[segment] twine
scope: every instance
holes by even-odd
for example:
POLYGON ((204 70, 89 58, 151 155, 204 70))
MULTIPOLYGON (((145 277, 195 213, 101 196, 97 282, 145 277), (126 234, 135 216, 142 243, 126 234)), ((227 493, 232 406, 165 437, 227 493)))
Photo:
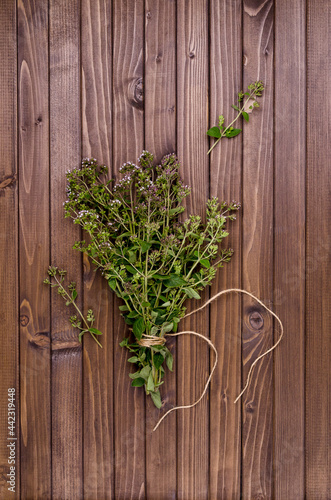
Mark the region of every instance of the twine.
MULTIPOLYGON (((277 347, 283 336, 284 330, 283 325, 279 317, 271 310, 259 299, 249 292, 241 289, 232 288, 221 291, 205 302, 205 304, 199 308, 185 315, 185 318, 201 310, 217 298, 222 295, 233 292, 243 293, 249 296, 255 300, 267 310, 279 323, 281 332, 279 338, 275 344, 265 352, 258 357, 252 364, 248 373, 246 384, 243 389, 234 402, 235 403, 239 400, 246 390, 248 388, 252 371, 257 362, 277 347)), ((195 335, 205 340, 214 351, 216 356, 214 364, 201 395, 195 402, 189 405, 179 406, 173 408, 167 411, 159 420, 153 430, 153 433, 155 431, 166 416, 173 411, 183 409, 191 408, 198 404, 205 395, 218 361, 218 354, 214 345, 208 337, 193 331, 184 331, 172 334, 166 334, 166 336, 177 336, 187 334, 195 335)))
POLYGON ((141 338, 137 343, 140 345, 144 347, 150 347, 159 345, 163 346, 164 345, 166 341, 164 337, 160 337, 152 335, 148 335, 143 333, 141 336, 145 338, 141 338))

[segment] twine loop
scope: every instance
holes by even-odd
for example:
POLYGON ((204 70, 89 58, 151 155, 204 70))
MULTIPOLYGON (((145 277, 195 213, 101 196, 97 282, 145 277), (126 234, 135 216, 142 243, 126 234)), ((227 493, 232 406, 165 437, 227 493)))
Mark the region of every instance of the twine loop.
MULTIPOLYGON (((201 310, 221 295, 233 292, 243 293, 249 296, 255 300, 261 305, 278 321, 280 328, 280 335, 276 343, 270 348, 256 359, 252 364, 249 370, 245 386, 234 402, 235 403, 239 400, 246 390, 248 388, 252 371, 258 361, 277 347, 283 336, 284 330, 283 325, 279 317, 259 299, 248 291, 239 289, 227 289, 218 293, 208 300, 199 308, 185 315, 185 318, 201 310)), ((215 353, 215 359, 213 367, 210 373, 201 396, 192 404, 183 406, 177 406, 167 411, 159 420, 153 430, 154 431, 156 430, 164 418, 170 413, 175 410, 191 408, 199 403, 206 393, 210 382, 218 361, 218 354, 216 348, 210 339, 203 335, 193 331, 185 331, 171 334, 164 334, 167 336, 177 336, 186 334, 200 337, 208 343, 215 353)), ((162 343, 148 344, 148 347, 152 345, 164 345, 165 339, 161 337, 146 336, 144 337, 152 337, 151 342, 153 338, 164 342, 162 343)), ((141 339, 138 343, 145 340, 141 339)), ((139 344, 143 346, 147 344, 139 344)))

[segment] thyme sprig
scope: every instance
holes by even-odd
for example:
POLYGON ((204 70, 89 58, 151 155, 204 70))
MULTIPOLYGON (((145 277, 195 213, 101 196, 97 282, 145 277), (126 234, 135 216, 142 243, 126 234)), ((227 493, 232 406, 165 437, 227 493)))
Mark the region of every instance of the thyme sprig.
POLYGON ((216 138, 216 140, 209 150, 207 154, 210 154, 211 152, 221 139, 225 137, 230 138, 237 136, 243 129, 234 128, 233 125, 242 115, 246 122, 249 122, 249 115, 253 110, 255 108, 259 107, 259 103, 257 101, 257 97, 261 97, 264 89, 264 85, 261 81, 257 81, 248 85, 248 91, 244 92, 240 91, 238 94, 238 105, 231 105, 238 113, 232 122, 227 126, 224 125, 224 116, 220 114, 218 125, 211 128, 207 131, 207 135, 216 138))
POLYGON ((72 326, 80 330, 78 338, 81 343, 82 337, 85 333, 89 333, 98 345, 102 348, 101 344, 96 337, 96 335, 102 335, 102 332, 95 328, 93 326, 95 319, 94 314, 92 309, 89 309, 85 318, 83 314, 76 303, 76 300, 78 295, 75 282, 70 282, 68 286, 68 290, 66 290, 63 283, 67 272, 66 270, 60 269, 54 266, 50 266, 48 270, 49 278, 44 279, 44 283, 49 285, 53 288, 57 288, 58 293, 66 302, 66 306, 73 305, 77 312, 79 317, 75 313, 75 315, 70 316, 69 320, 72 326))

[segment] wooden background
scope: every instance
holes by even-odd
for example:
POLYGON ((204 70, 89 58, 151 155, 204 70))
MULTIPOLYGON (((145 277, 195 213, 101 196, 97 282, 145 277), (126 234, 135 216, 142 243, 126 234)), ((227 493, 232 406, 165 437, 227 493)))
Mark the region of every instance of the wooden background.
MULTIPOLYGON (((330 304, 328 293, 330 274, 330 218, 331 6, 327 0, 49 0, 1 0, 0 7, 0 326, 0 498, 45 499, 260 499, 330 499, 330 304), (210 336, 219 351, 219 363, 208 395, 195 409, 171 413, 155 434, 151 431, 160 414, 139 390, 130 387, 127 353, 118 346, 126 331, 110 289, 71 245, 79 236, 78 228, 63 217, 66 169, 78 166, 82 156, 93 156, 110 166, 114 176, 123 162, 136 159, 145 147, 158 157, 176 150, 183 165, 182 178, 193 187, 189 209, 202 214, 205 200, 212 195, 243 202, 239 218, 232 226, 228 244, 237 251, 230 265, 220 272, 208 295, 229 287, 242 287, 258 295, 284 321, 285 337, 278 349, 256 367, 251 385, 238 405, 233 404, 254 359, 278 338, 270 317, 255 303, 235 295, 222 298, 180 325, 210 336), (82 348, 68 322, 69 310, 42 282, 50 262, 65 268, 78 283, 80 304, 96 310, 98 328, 104 331, 103 350, 87 337, 82 348), (254 112, 242 135, 232 140, 225 140, 208 156, 207 127, 214 125, 220 112, 230 119, 237 91, 259 78, 267 86, 260 110, 254 112), (16 387, 17 401, 16 494, 8 492, 7 390, 16 387)), ((163 387, 164 409, 193 400, 200 394, 213 358, 203 341, 183 337, 171 342, 177 364, 163 387)))

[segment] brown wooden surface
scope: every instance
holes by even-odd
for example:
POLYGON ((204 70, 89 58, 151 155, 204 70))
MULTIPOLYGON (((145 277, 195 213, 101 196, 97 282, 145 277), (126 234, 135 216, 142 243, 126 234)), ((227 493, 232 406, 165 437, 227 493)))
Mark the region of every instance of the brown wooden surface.
MULTIPOLYGON (((176 151, 176 109, 177 105, 176 92, 176 6, 175 2, 165 2, 161 0, 148 0, 145 4, 145 68, 144 101, 145 123, 145 148, 154 153, 156 161, 160 161, 163 156, 176 151)), ((177 472, 176 461, 177 443, 176 422, 176 416, 173 412, 158 432, 152 432, 159 413, 150 399, 146 397, 146 463, 151 464, 146 469, 146 495, 156 500, 175 497, 177 486, 177 472)), ((162 386, 162 391, 166 395, 163 402, 163 409, 170 409, 176 401, 176 374, 168 372, 169 376, 165 378, 165 382, 162 386)), ((176 361, 175 339, 169 345, 176 361)))
MULTIPOLYGON (((220 357, 216 372, 212 380, 210 395, 210 468, 209 474, 211 499, 239 498, 240 494, 241 454, 241 413, 240 404, 233 405, 233 401, 240 392, 241 376, 241 298, 235 294, 222 297, 210 305, 210 336, 216 347, 220 357)), ((230 1, 222 3, 215 1, 211 2, 210 19, 210 95, 211 123, 217 123, 219 114, 223 109, 227 120, 233 118, 235 111, 230 107, 234 102, 238 89, 242 88, 242 8, 241 1, 230 1), (229 59, 227 46, 232 55, 229 59)), ((241 200, 242 180, 241 154, 242 150, 242 136, 238 136, 236 141, 225 141, 215 148, 210 160, 210 196, 217 196, 221 200, 241 200)), ((241 217, 232 225, 227 245, 235 250, 230 266, 226 267, 218 274, 210 293, 211 297, 222 289, 237 287, 241 289, 241 217)))
POLYGON ((330 362, 331 354, 330 331, 331 316, 330 303, 330 275, 331 267, 330 252, 331 248, 330 227, 331 190, 330 181, 330 143, 328 139, 331 131, 330 118, 331 108, 329 99, 325 99, 331 87, 331 65, 330 58, 323 55, 330 50, 330 29, 331 15, 329 2, 324 1, 319 4, 309 1, 307 5, 307 64, 307 173, 306 226, 307 230, 306 251, 306 379, 305 392, 306 414, 305 428, 306 448, 306 494, 308 500, 320 500, 331 497, 331 442, 330 424, 331 390, 330 384, 331 376, 330 362))
POLYGON ((19 119, 19 211, 20 231, 19 235, 20 249, 20 366, 21 424, 21 494, 22 498, 47 497, 51 496, 51 412, 50 389, 51 380, 50 347, 50 292, 46 287, 36 286, 36 282, 41 283, 44 278, 49 260, 49 239, 50 235, 49 214, 49 106, 48 91, 49 83, 48 60, 48 38, 47 34, 48 12, 47 5, 42 2, 19 1, 18 6, 18 87, 19 119), (40 170, 40 164, 45 167, 40 170))
POLYGON ((0 494, 4 499, 4 492, 11 494, 13 499, 20 498, 20 487, 19 478, 20 468, 19 389, 19 321, 18 226, 17 151, 17 15, 14 2, 7 0, 0 3, 0 56, 1 60, 0 81, 0 118, 2 126, 2 132, 0 136, 0 153, 2 159, 0 165, 0 273, 0 301, 1 305, 0 314, 1 321, 0 338, 2 349, 0 368, 1 387, 0 394, 0 424, 1 428, 0 457, 0 494), (15 493, 9 493, 7 489, 7 483, 10 466, 8 462, 8 390, 14 388, 16 392, 15 398, 16 412, 15 434, 16 440, 16 461, 14 465, 16 472, 16 482, 15 493))
MULTIPOLYGON (((50 177, 51 181, 50 200, 51 247, 50 258, 52 263, 67 270, 69 280, 76 281, 80 304, 82 304, 82 258, 72 248, 74 241, 79 238, 79 230, 63 218, 63 195, 66 184, 65 173, 70 165, 79 164, 81 155, 80 84, 80 2, 75 0, 71 2, 51 0, 49 13, 50 109, 50 177)), ((51 325, 52 347, 51 388, 52 422, 52 494, 54 498, 80 498, 83 493, 83 451, 82 372, 82 347, 63 310, 63 298, 52 292, 51 297, 51 325)))
MULTIPOLYGON (((231 499, 326 500, 331 498, 330 441, 330 196, 330 4, 325 0, 191 0, 83 0, 61 1, 3 0, 0 6, 0 154, 0 336, 2 353, 0 368, 0 499, 141 499, 160 500, 231 499), (206 197, 242 201, 242 208, 231 228, 227 244, 236 250, 232 261, 219 275, 203 300, 228 287, 247 288, 281 316, 286 335, 274 354, 266 356, 254 369, 252 381, 241 402, 233 404, 252 362, 278 338, 278 330, 261 306, 237 295, 226 296, 179 325, 210 336, 219 351, 219 362, 206 398, 195 408, 172 414, 152 433, 159 414, 141 390, 130 387, 128 355, 118 344, 128 332, 118 310, 119 302, 88 261, 71 247, 80 236, 79 229, 63 217, 66 170, 79 166, 82 156, 94 157, 109 166, 112 178, 125 161, 135 161, 145 147, 158 159, 174 150, 183 164, 182 177, 193 188, 187 207, 203 216, 206 197), (95 311, 99 328, 104 331, 102 350, 87 336, 81 345, 67 320, 69 313, 62 300, 41 283, 51 262, 68 270, 69 278, 77 282, 80 304, 95 311), (241 136, 222 143, 207 157, 209 142, 205 132, 222 114, 231 119, 237 92, 260 77, 267 87, 259 110, 255 110, 241 136), (8 391, 16 387, 16 493, 8 492, 8 391)), ((200 394, 215 356, 201 340, 181 337, 171 341, 176 363, 162 388, 163 406, 161 413, 175 405, 192 402, 200 394)))
MULTIPOLYGON (((103 350, 99 348, 92 338, 85 336, 84 341, 83 364, 83 448, 89 452, 83 454, 84 497, 105 500, 114 497, 114 447, 113 424, 114 419, 113 390, 113 298, 107 283, 94 269, 88 259, 84 259, 84 299, 85 311, 89 308, 93 309, 99 329, 105 333, 102 339, 103 350)), ((104 164, 111 166, 112 132, 112 97, 111 93, 112 71, 112 22, 110 2, 87 0, 82 2, 81 21, 81 30, 85 34, 81 41, 82 113, 82 157, 95 157, 104 164)))
MULTIPOLYGON (((275 106, 274 131, 275 148, 274 153, 274 283, 273 298, 275 311, 280 315, 286 326, 288 332, 274 356, 274 411, 277 417, 274 421, 274 453, 273 457, 274 479, 274 496, 277 500, 304 498, 305 489, 304 480, 304 372, 305 332, 304 328, 305 314, 305 202, 306 122, 305 23, 305 4, 300 1, 287 1, 275 6, 275 39, 274 54, 276 70, 274 76, 275 80, 274 91, 275 102, 282 103, 275 106), (290 82, 291 88, 284 92, 284 81, 290 82), (285 21, 291 18, 291 26, 285 21), (287 409, 279 413, 277 408, 287 409), (290 45, 291 51, 286 50, 290 45)), ((275 331, 274 340, 279 335, 275 331)))
MULTIPOLYGON (((243 135, 243 229, 242 252, 243 263, 242 286, 256 295, 270 307, 273 299, 273 221, 273 114, 274 110, 273 91, 273 0, 263 1, 245 0, 243 20, 243 83, 244 87, 257 78, 262 80, 266 87, 263 100, 263 106, 251 115, 249 126, 245 127, 243 135)), ((242 400, 242 497, 248 500, 252 498, 270 498, 272 493, 273 443, 272 415, 273 411, 273 377, 272 356, 265 356, 254 370, 254 378, 242 400)), ((273 340, 272 320, 251 298, 243 297, 243 379, 246 379, 251 363, 261 354, 271 347, 273 340), (262 315, 263 323, 258 329, 249 319, 255 311, 262 315)))

